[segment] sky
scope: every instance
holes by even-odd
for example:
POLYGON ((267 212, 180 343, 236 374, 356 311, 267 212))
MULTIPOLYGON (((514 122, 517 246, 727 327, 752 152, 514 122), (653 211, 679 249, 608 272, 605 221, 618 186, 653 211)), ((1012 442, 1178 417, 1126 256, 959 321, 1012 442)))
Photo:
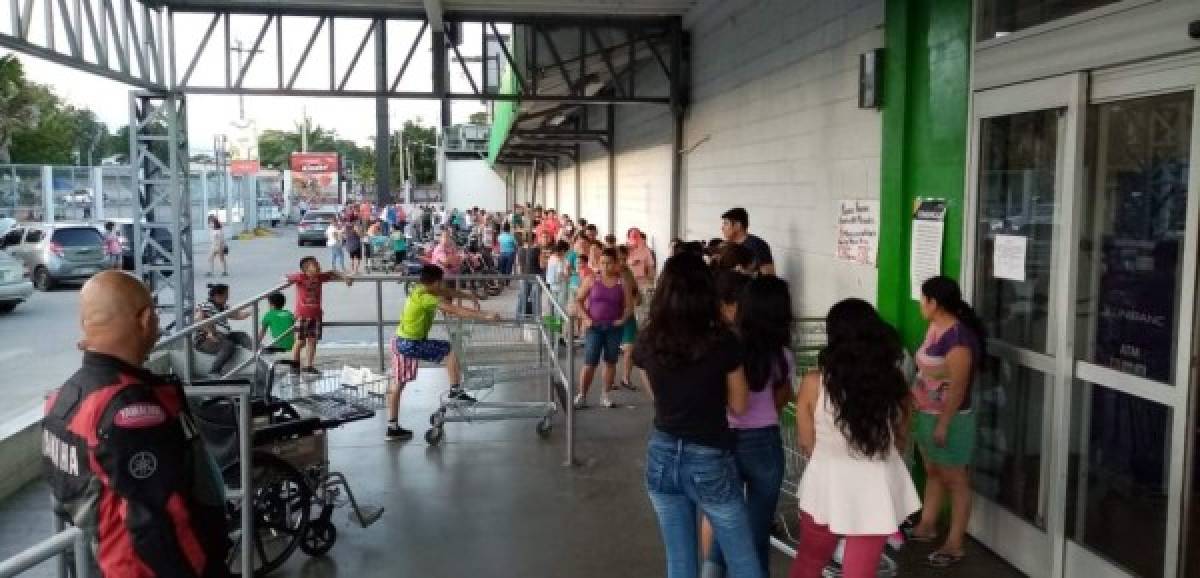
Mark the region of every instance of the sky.
MULTIPOLYGON (((255 122, 259 131, 267 129, 294 130, 306 111, 313 125, 336 130, 339 136, 368 146, 375 133, 375 99, 275 97, 249 96, 244 98, 246 118, 255 122)), ((26 55, 19 55, 29 80, 52 86, 61 97, 75 106, 90 108, 112 131, 128 123, 130 86, 26 55)), ((192 153, 212 151, 214 135, 232 133, 231 123, 239 119, 238 96, 188 95, 189 137, 192 153)), ((210 16, 180 13, 176 20, 178 68, 181 77, 207 28, 210 16)), ((328 88, 329 42, 327 28, 322 31, 296 81, 296 88, 328 88)), ((190 85, 224 85, 222 27, 218 25, 191 78, 190 85)), ((367 20, 339 20, 335 33, 336 73, 340 81, 369 24, 367 20)), ((284 78, 290 75, 316 23, 316 18, 284 18, 284 78)), ((277 81, 274 24, 266 35, 259 53, 246 74, 245 86, 274 87, 277 81)), ((428 91, 432 85, 430 35, 426 30, 400 86, 399 90, 428 91)), ((389 106, 393 129, 408 120, 437 124, 440 106, 436 100, 392 99, 389 106)), ((394 78, 418 31, 419 23, 391 22, 388 28, 389 77, 394 78)), ((252 15, 236 15, 231 26, 231 45, 241 40, 247 51, 255 39, 265 18, 252 15)), ((374 83, 374 40, 368 44, 346 88, 371 89, 374 83)), ((481 32, 476 24, 466 30, 460 50, 466 60, 480 54, 481 32)), ((452 123, 466 122, 469 115, 487 109, 478 101, 454 101, 452 123)), ((451 61, 451 90, 470 93, 470 86, 458 62, 451 61)), ((480 63, 468 63, 476 83, 480 82, 480 63)), ((10 53, 0 47, 0 55, 10 53)))

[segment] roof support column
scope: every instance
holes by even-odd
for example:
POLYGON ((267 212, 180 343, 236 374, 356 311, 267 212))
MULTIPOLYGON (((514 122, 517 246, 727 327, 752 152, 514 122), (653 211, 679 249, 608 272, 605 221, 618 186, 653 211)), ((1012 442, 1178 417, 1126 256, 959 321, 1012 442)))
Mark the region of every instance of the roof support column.
POLYGON ((607 123, 608 178, 608 193, 607 200, 608 222, 609 231, 615 235, 617 230, 616 225, 616 160, 615 133, 615 106, 610 103, 607 107, 606 119, 607 123))
POLYGON ((555 209, 560 213, 562 212, 561 197, 561 181, 560 174, 559 159, 557 158, 553 161, 555 189, 555 209))
POLYGON ((686 109, 684 63, 685 40, 680 21, 676 20, 671 27, 671 73, 669 82, 671 83, 671 111, 673 119, 673 146, 671 159, 670 233, 672 238, 684 238, 683 225, 685 217, 685 206, 683 196, 684 126, 686 109))
POLYGON ((581 146, 576 143, 573 158, 574 179, 575 183, 574 194, 574 198, 575 204, 574 209, 577 219, 583 216, 584 212, 582 207, 581 178, 581 146))
POLYGON ((375 150, 376 160, 375 164, 376 194, 378 204, 390 203, 392 199, 390 187, 391 175, 391 156, 389 98, 387 94, 389 90, 387 64, 387 54, 386 19, 375 19, 375 51, 376 101, 376 135, 375 150))

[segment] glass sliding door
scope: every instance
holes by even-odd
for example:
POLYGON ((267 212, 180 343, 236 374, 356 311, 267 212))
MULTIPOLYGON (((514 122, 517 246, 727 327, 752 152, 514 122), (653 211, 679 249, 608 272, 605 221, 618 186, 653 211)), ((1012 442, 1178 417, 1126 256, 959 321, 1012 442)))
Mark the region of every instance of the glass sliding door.
POLYGON ((1069 576, 1178 576, 1200 576, 1182 554, 1185 454, 1188 444, 1188 391, 1195 293, 1196 212, 1194 163, 1196 158, 1196 88, 1200 67, 1178 59, 1094 75, 1092 100, 1087 109, 1086 146, 1075 285, 1077 313, 1074 319, 1074 380, 1071 394, 1066 486, 1066 571, 1069 576))
POLYGON ((1030 576, 1048 576, 1053 566, 1053 541, 1049 532, 1056 390, 1063 377, 1061 304, 1066 285, 1065 228, 1072 215, 1068 185, 1073 179, 1076 152, 1068 136, 1075 127, 1081 99, 1081 77, 1072 75, 977 93, 974 99, 974 128, 970 236, 973 246, 965 269, 974 273, 966 288, 987 329, 991 358, 984 364, 976 387, 974 405, 979 426, 972 483, 978 498, 971 522, 971 533, 1030 576))

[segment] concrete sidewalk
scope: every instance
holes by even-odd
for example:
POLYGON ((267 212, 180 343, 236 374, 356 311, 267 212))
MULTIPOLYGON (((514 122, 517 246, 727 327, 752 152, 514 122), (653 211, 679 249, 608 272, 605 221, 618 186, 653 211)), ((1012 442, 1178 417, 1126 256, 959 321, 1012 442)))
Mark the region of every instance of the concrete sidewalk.
MULTIPOLYGON (((539 438, 531 421, 447 425, 442 445, 430 447, 421 439, 446 380, 441 368, 429 368, 405 391, 401 424, 417 432, 415 441, 400 443, 383 440, 384 415, 335 430, 329 435, 332 467, 346 473, 359 500, 387 507, 380 522, 365 530, 347 521, 345 509, 334 514, 339 541, 326 558, 312 559, 298 551, 274 576, 287 577, 383 576, 557 578, 598 578, 663 576, 664 560, 657 524, 643 487, 644 449, 653 414, 649 400, 639 393, 616 393, 617 409, 588 409, 578 413, 578 468, 563 468, 565 441, 561 412, 549 439, 539 438)), ((50 534, 51 522, 45 487, 36 482, 0 507, 0 557, 6 557, 50 534)), ((903 552, 901 577, 934 577, 1009 578, 1021 575, 973 543, 966 563, 952 570, 933 571, 920 563, 929 547, 914 546, 903 552)), ((546 394, 541 384, 499 385, 489 399, 541 400, 546 394)), ((785 576, 790 560, 776 552, 772 558, 773 576, 785 576)), ((30 576, 52 576, 52 567, 46 565, 30 576)), ((361 362, 368 365, 373 354, 364 351, 361 362)))

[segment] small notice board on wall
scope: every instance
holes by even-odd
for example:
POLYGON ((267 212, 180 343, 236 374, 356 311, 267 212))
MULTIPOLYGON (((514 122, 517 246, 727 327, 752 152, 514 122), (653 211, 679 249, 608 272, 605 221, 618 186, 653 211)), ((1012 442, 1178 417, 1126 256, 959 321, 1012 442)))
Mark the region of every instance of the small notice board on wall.
POLYGON ((840 260, 863 265, 873 266, 877 264, 879 225, 879 200, 842 200, 838 206, 837 223, 837 236, 836 257, 840 260))
POLYGON ((945 199, 925 199, 917 201, 913 216, 910 255, 910 283, 912 299, 919 300, 921 296, 921 285, 928 279, 940 275, 947 205, 945 199))

